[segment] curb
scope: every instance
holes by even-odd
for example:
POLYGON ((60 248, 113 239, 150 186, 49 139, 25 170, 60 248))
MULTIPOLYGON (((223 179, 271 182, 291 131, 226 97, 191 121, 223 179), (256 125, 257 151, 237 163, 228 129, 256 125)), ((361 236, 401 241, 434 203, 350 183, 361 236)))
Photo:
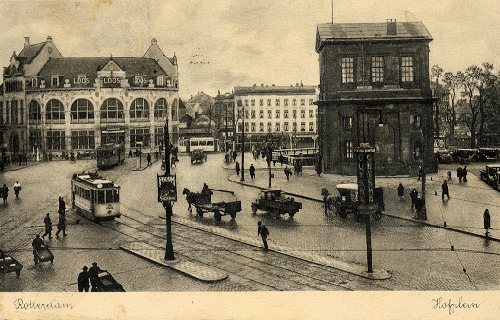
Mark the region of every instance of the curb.
MULTIPOLYGON (((500 242, 500 239, 479 234, 457 228, 450 227, 446 227, 439 225, 420 220, 409 218, 403 217, 396 215, 388 213, 383 213, 384 215, 399 219, 413 222, 422 224, 431 227, 449 230, 452 231, 468 235, 474 236, 493 241, 500 242)), ((323 203, 323 200, 316 198, 311 197, 289 192, 282 192, 285 194, 321 203, 323 203)), ((258 186, 249 184, 239 181, 234 181, 228 177, 229 182, 237 183, 245 186, 254 188, 262 190, 267 190, 268 188, 258 186)))
MULTIPOLYGON (((271 247, 267 250, 280 254, 307 262, 336 269, 350 274, 372 280, 385 280, 391 278, 391 274, 387 271, 383 270, 375 270, 370 274, 365 270, 365 266, 356 264, 351 262, 347 262, 330 257, 330 258, 319 256, 311 256, 294 254, 281 245, 275 245, 276 249, 271 247)), ((260 248, 260 242, 257 241, 258 244, 254 244, 241 238, 228 236, 215 232, 212 230, 206 230, 205 228, 184 223, 173 217, 173 222, 180 224, 187 227, 209 232, 223 238, 239 242, 246 245, 258 248, 260 248)), ((162 220, 166 217, 159 216, 162 220)))
MULTIPOLYGON (((136 250, 122 246, 118 247, 124 251, 149 261, 153 263, 158 264, 171 269, 179 272, 185 275, 203 282, 211 283, 223 281, 223 280, 227 279, 228 275, 224 273, 212 271, 212 277, 204 277, 199 274, 191 272, 184 267, 184 268, 177 266, 183 263, 188 263, 195 264, 192 260, 186 259, 183 260, 178 258, 173 261, 164 261, 158 260, 154 258, 140 253, 139 250, 136 250)), ((203 268, 209 269, 209 266, 203 266, 203 268)), ((197 265, 200 267, 200 264, 197 265)), ((179 256, 179 254, 176 255, 179 256)))
POLYGON ((8 168, 10 169, 5 168, 1 173, 9 172, 10 171, 17 171, 34 166, 35 166, 42 162, 42 161, 38 162, 37 162, 23 166, 19 166, 15 168, 8 168))

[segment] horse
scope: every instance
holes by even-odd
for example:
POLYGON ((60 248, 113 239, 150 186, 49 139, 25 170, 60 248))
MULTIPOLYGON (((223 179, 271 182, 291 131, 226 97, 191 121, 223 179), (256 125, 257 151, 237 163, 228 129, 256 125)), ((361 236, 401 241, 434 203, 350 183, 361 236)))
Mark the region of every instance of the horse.
POLYGON ((190 191, 188 188, 184 188, 182 194, 185 195, 186 195, 186 201, 187 201, 189 206, 188 209, 190 213, 192 210, 192 209, 191 205, 196 203, 196 199, 198 194, 190 191))

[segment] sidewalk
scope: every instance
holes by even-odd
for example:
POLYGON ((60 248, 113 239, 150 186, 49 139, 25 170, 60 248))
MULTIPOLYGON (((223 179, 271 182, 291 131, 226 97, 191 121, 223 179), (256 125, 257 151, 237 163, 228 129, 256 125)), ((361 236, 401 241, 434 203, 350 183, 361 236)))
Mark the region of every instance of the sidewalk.
POLYGON ((153 152, 151 155, 151 165, 148 165, 147 159, 147 155, 148 154, 144 153, 141 156, 141 158, 137 157, 127 157, 127 159, 132 160, 136 162, 133 166, 133 171, 142 171, 153 164, 158 161, 161 161, 163 157, 159 155, 158 158, 155 158, 155 154, 153 152))
MULTIPOLYGON (((420 192, 422 183, 414 177, 376 177, 376 186, 384 188, 384 194, 386 214, 394 217, 425 224, 434 227, 445 228, 463 233, 485 238, 485 231, 483 227, 483 212, 487 207, 490 212, 493 229, 490 229, 489 239, 500 242, 500 229, 498 225, 500 217, 500 193, 494 190, 472 174, 468 175, 468 182, 460 184, 455 176, 449 185, 450 200, 441 201, 441 185, 445 178, 447 170, 440 170, 437 174, 427 175, 426 193, 427 221, 413 219, 413 213, 410 207, 409 191, 414 188, 420 192), (397 186, 401 182, 405 188, 405 198, 402 203, 397 196, 397 186)), ((287 194, 312 200, 322 202, 321 189, 326 188, 335 196, 336 192, 335 185, 342 183, 356 183, 356 176, 344 176, 333 174, 323 174, 319 178, 313 169, 304 169, 303 175, 290 177, 288 182, 283 171, 285 167, 278 164, 273 169, 274 176, 271 187, 283 190, 287 194)), ((248 176, 245 182, 240 182, 238 177, 234 175, 229 178, 230 181, 261 189, 267 189, 268 181, 267 173, 262 172, 256 174, 256 178, 253 182, 248 176)))
POLYGON ((29 161, 28 160, 27 165, 22 164, 24 165, 13 164, 6 166, 4 170, 2 171, 0 171, 0 173, 2 172, 15 171, 30 167, 36 165, 43 162, 44 161, 38 161, 40 162, 34 161, 29 161))
MULTIPOLYGON (((266 161, 265 158, 260 157, 257 160, 253 159, 252 153, 250 152, 246 152, 245 155, 245 173, 247 173, 249 168, 252 163, 256 169, 257 170, 269 169, 266 161)), ((227 163, 223 162, 222 168, 226 169, 230 169, 235 170, 235 162, 227 163)), ((237 158, 236 159, 236 160, 240 165, 241 168, 241 153, 239 153, 237 158)), ((276 165, 278 168, 279 164, 277 161, 276 165)), ((232 157, 231 160, 232 161, 232 157)))

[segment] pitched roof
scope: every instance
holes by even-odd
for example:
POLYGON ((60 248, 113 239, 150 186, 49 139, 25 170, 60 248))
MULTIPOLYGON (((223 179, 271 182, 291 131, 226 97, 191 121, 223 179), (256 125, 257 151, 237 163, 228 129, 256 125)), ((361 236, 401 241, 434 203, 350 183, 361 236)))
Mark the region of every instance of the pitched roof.
POLYGON ((80 74, 86 74, 89 78, 94 79, 97 77, 97 72, 103 68, 111 59, 123 70, 127 73, 127 77, 134 75, 158 75, 169 76, 165 72, 154 59, 138 57, 70 57, 66 58, 50 58, 38 74, 38 76, 49 80, 52 75, 62 75, 65 77, 70 79, 75 78, 80 74))
POLYGON ((38 56, 37 55, 42 49, 45 46, 46 42, 42 42, 40 43, 31 45, 24 47, 17 57, 22 59, 24 63, 30 63, 34 57, 38 56))
POLYGON ((317 37, 316 50, 320 49, 326 41, 330 41, 334 42, 339 41, 351 41, 374 40, 404 40, 413 39, 432 40, 432 37, 427 29, 422 22, 395 22, 397 31, 395 35, 388 35, 387 30, 387 23, 330 23, 318 24, 317 29, 317 37))

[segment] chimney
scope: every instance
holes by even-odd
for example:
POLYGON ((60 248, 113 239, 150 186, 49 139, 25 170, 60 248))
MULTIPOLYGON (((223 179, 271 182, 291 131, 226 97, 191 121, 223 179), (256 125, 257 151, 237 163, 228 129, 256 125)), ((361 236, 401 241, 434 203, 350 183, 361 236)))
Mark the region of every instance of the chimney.
POLYGON ((151 43, 151 45, 157 45, 157 39, 156 38, 152 38, 151 43))
POLYGON ((397 35, 397 32, 396 19, 387 19, 387 35, 389 36, 393 36, 397 35))
POLYGON ((49 34, 49 36, 47 36, 47 40, 45 41, 49 42, 52 42, 52 38, 49 34))
POLYGON ((24 46, 25 48, 29 46, 30 44, 30 38, 28 37, 24 37, 25 41, 24 46))

